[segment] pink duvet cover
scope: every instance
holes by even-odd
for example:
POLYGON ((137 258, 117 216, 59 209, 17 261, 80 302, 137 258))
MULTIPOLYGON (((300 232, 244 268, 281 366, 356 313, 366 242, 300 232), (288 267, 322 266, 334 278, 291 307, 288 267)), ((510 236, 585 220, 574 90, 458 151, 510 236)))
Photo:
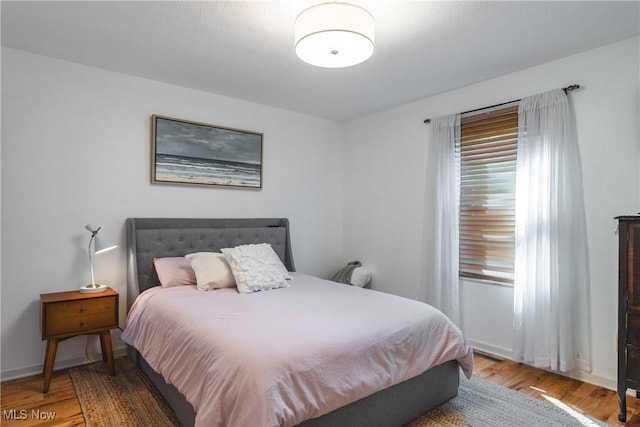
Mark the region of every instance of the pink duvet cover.
POLYGON ((440 312, 429 305, 396 296, 327 281, 294 272, 291 287, 241 295, 234 288, 202 292, 191 286, 149 289, 137 298, 129 313, 122 339, 140 352, 152 368, 178 389, 196 410, 196 426, 292 426, 310 418, 317 417, 388 387, 420 374, 433 366, 456 359, 467 376, 471 375, 473 363, 471 350, 457 327, 440 312))

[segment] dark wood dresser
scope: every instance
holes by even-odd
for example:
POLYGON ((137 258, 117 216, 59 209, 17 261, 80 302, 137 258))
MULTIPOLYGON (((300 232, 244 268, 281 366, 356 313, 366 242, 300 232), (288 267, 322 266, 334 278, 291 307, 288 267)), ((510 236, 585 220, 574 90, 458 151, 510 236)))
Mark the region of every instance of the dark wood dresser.
POLYGON ((619 302, 618 325, 618 372, 617 387, 618 399, 620 407, 619 420, 626 423, 626 392, 628 388, 636 390, 636 397, 640 388, 640 216, 621 216, 616 218, 619 222, 619 302))

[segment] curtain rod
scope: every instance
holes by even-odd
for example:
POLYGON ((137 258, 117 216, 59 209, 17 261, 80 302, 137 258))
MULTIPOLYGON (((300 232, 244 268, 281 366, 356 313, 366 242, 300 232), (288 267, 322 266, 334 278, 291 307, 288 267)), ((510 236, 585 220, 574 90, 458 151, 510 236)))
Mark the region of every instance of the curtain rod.
MULTIPOLYGON (((483 110, 485 109, 497 107, 521 101, 521 99, 517 99, 517 100, 510 101, 497 104, 485 107, 475 109, 467 111, 460 113, 462 115, 474 112, 483 110)), ((566 93, 580 88, 580 84, 573 84, 563 88, 561 89, 566 93)), ((430 123, 432 119, 426 119, 425 118, 424 123, 430 123)))

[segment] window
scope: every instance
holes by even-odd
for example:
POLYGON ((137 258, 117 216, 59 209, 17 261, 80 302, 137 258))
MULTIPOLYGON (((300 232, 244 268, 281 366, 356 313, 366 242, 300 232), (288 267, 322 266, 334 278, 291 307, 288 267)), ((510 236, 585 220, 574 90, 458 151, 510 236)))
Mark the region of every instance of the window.
POLYGON ((513 104, 461 117, 460 148, 461 157, 460 204, 460 260, 459 273, 461 277, 474 278, 513 285, 514 263, 515 194, 517 141, 518 133, 518 104, 513 104))

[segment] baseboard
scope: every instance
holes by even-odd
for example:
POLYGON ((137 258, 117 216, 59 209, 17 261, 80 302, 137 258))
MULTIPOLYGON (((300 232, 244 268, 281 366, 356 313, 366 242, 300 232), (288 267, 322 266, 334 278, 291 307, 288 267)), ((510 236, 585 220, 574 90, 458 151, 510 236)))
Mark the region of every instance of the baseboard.
MULTIPOLYGON (((617 382, 615 378, 610 378, 606 376, 579 370, 568 372, 562 372, 545 369, 547 371, 601 387, 616 391, 617 387, 617 382)), ((470 340, 469 341, 473 348, 489 355, 492 356, 509 360, 512 360, 512 350, 502 347, 496 346, 478 341, 470 340)))
MULTIPOLYGON (((26 367, 2 371, 0 374, 0 381, 6 381, 30 376, 42 374, 44 366, 43 364, 39 364, 26 367)), ((54 370, 58 370, 70 368, 76 366, 87 364, 102 360, 102 355, 99 353, 89 353, 88 358, 85 354, 84 356, 60 360, 56 360, 54 370)), ((113 348, 113 354, 115 358, 124 357, 127 355, 127 347, 113 348)))
POLYGON ((473 348, 494 357, 497 357, 509 360, 512 360, 512 350, 504 347, 501 347, 475 340, 469 339, 469 342, 473 348))
POLYGON ((615 391, 617 390, 617 383, 616 379, 609 378, 598 374, 590 373, 583 371, 578 370, 565 373, 551 371, 577 380, 592 384, 615 391))
POLYGON ((473 353, 475 359, 480 358, 498 363, 502 363, 506 360, 503 357, 494 355, 484 351, 474 348, 473 353))

